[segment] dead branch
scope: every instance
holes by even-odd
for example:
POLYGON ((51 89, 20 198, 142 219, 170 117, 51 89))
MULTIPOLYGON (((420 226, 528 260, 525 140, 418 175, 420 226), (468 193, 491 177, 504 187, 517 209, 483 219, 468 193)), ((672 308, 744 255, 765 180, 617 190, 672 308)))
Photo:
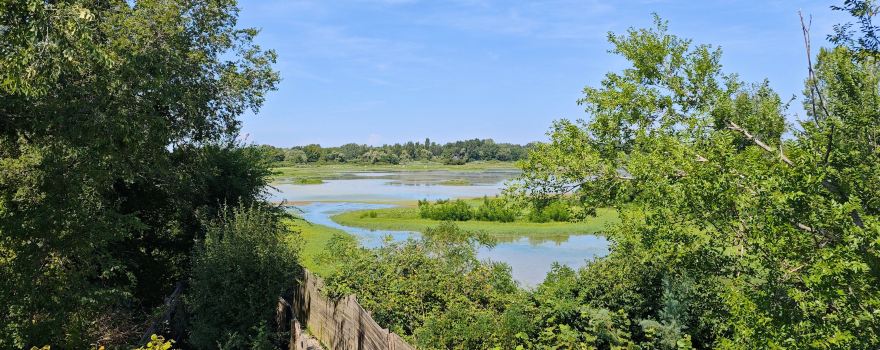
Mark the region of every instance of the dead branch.
MULTIPOLYGON (((794 165, 792 161, 785 156, 781 149, 777 152, 775 148, 766 144, 751 134, 745 129, 732 122, 729 122, 728 129, 739 132, 745 137, 766 151, 771 153, 778 154, 779 158, 786 164, 790 166, 794 165)), ((827 179, 822 182, 823 187, 827 190, 839 196, 843 196, 839 188, 827 179)), ((864 223, 857 211, 853 210, 850 214, 855 225, 860 228, 864 229, 864 223)), ((808 232, 812 232, 810 227, 800 224, 796 224, 799 228, 808 232), (809 228, 811 230, 805 230, 805 228, 809 228)))
MULTIPOLYGON (((798 13, 800 18, 804 40, 808 66, 808 74, 813 118, 817 128, 822 129, 818 117, 816 103, 816 97, 819 101, 819 106, 822 110, 826 120, 831 116, 827 108, 823 96, 818 86, 818 82, 815 77, 812 62, 810 32, 812 17, 810 15, 809 24, 805 23, 803 15, 800 11, 798 13)), ((833 141, 835 130, 835 126, 833 123, 827 131, 827 143, 823 158, 823 164, 827 165, 829 160, 833 145, 833 141)))
POLYGON ((781 150, 777 151, 776 148, 766 144, 743 128, 732 122, 728 122, 728 129, 738 132, 751 141, 766 151, 771 153, 778 154, 779 158, 785 163, 790 166, 793 166, 793 163, 781 150))

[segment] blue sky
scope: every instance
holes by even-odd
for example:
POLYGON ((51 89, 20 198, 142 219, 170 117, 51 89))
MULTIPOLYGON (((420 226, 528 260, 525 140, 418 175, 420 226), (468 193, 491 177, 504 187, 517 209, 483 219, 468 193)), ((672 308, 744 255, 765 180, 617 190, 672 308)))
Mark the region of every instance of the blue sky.
MULTIPOLYGON (((401 0, 302 1, 290 0, 242 0, 239 25, 260 28, 259 45, 276 50, 279 56, 277 67, 283 79, 276 92, 271 92, 259 113, 244 116, 243 134, 249 142, 286 146, 318 143, 329 147, 350 142, 378 144, 430 139, 441 142, 472 138, 492 138, 500 142, 524 143, 546 139, 546 131, 554 119, 588 117, 576 103, 584 86, 597 86, 606 72, 624 69, 627 62, 608 53, 607 32, 623 32, 629 27, 650 27, 652 11, 669 21, 670 33, 723 47, 725 72, 738 72, 744 81, 760 81, 766 78, 785 100, 801 91, 807 68, 797 10, 813 15, 813 44, 815 52, 835 24, 848 19, 830 10, 828 1, 672 1, 654 0, 632 1, 553 0, 541 1, 465 0, 437 1, 401 0)), ((799 102, 792 112, 804 117, 799 102)))

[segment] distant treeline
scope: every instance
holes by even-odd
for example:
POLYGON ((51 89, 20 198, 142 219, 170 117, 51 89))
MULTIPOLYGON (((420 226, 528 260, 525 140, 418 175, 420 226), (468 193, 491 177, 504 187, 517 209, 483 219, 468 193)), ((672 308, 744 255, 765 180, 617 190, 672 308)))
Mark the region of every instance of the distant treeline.
POLYGON ((490 139, 476 139, 446 143, 441 145, 426 138, 423 143, 417 142, 396 143, 392 145, 373 146, 351 143, 336 147, 323 147, 317 144, 287 148, 281 148, 268 145, 261 146, 269 156, 271 160, 277 163, 295 164, 314 163, 356 163, 379 164, 398 164, 413 161, 436 161, 448 164, 463 164, 473 161, 515 161, 524 158, 533 143, 522 145, 507 143, 497 143, 490 139))

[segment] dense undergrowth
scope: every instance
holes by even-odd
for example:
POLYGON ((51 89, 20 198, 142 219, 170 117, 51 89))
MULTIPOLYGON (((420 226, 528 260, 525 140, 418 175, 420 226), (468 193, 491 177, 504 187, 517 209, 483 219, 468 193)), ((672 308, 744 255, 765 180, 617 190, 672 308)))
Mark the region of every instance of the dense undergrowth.
POLYGON ((459 199, 449 200, 438 200, 432 203, 426 199, 418 201, 419 214, 420 218, 442 221, 466 221, 470 220, 489 221, 507 223, 522 220, 535 223, 558 222, 579 222, 596 215, 596 209, 586 209, 567 198, 559 198, 548 203, 525 203, 513 201, 506 197, 492 198, 484 197, 478 205, 474 206, 464 200, 459 199))
MULTIPOLYGON (((326 256, 339 264, 336 270, 326 277, 327 293, 333 298, 355 293, 362 305, 371 312, 376 321, 424 349, 512 349, 517 348, 540 349, 571 348, 624 348, 638 346, 645 348, 662 348, 662 344, 672 344, 671 348, 688 348, 691 343, 690 336, 679 331, 669 318, 632 320, 623 309, 612 308, 601 298, 595 298, 582 286, 601 284, 609 271, 606 264, 594 263, 578 272, 563 266, 554 266, 544 282, 531 290, 521 289, 512 278, 509 267, 503 264, 477 260, 476 249, 482 246, 492 246, 492 241, 485 235, 461 230, 452 222, 445 222, 424 232, 423 239, 395 243, 373 250, 360 248, 354 240, 344 236, 337 236, 328 244, 326 256)), ((666 293, 670 303, 663 312, 670 317, 678 317, 681 309, 670 299, 680 297, 670 284, 666 293)), ((617 290, 609 289, 600 293, 611 297, 617 290)))

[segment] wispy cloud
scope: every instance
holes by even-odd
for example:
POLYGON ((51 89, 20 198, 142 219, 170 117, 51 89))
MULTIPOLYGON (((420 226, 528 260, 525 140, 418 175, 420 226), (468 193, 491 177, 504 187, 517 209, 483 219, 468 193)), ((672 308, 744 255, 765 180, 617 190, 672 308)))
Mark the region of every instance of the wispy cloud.
POLYGON ((457 1, 458 6, 430 14, 421 19, 422 23, 448 27, 463 31, 484 34, 497 34, 549 39, 593 38, 604 35, 605 22, 612 21, 606 15, 613 11, 614 7, 606 1, 547 0, 547 1, 514 2, 498 1, 457 1))

